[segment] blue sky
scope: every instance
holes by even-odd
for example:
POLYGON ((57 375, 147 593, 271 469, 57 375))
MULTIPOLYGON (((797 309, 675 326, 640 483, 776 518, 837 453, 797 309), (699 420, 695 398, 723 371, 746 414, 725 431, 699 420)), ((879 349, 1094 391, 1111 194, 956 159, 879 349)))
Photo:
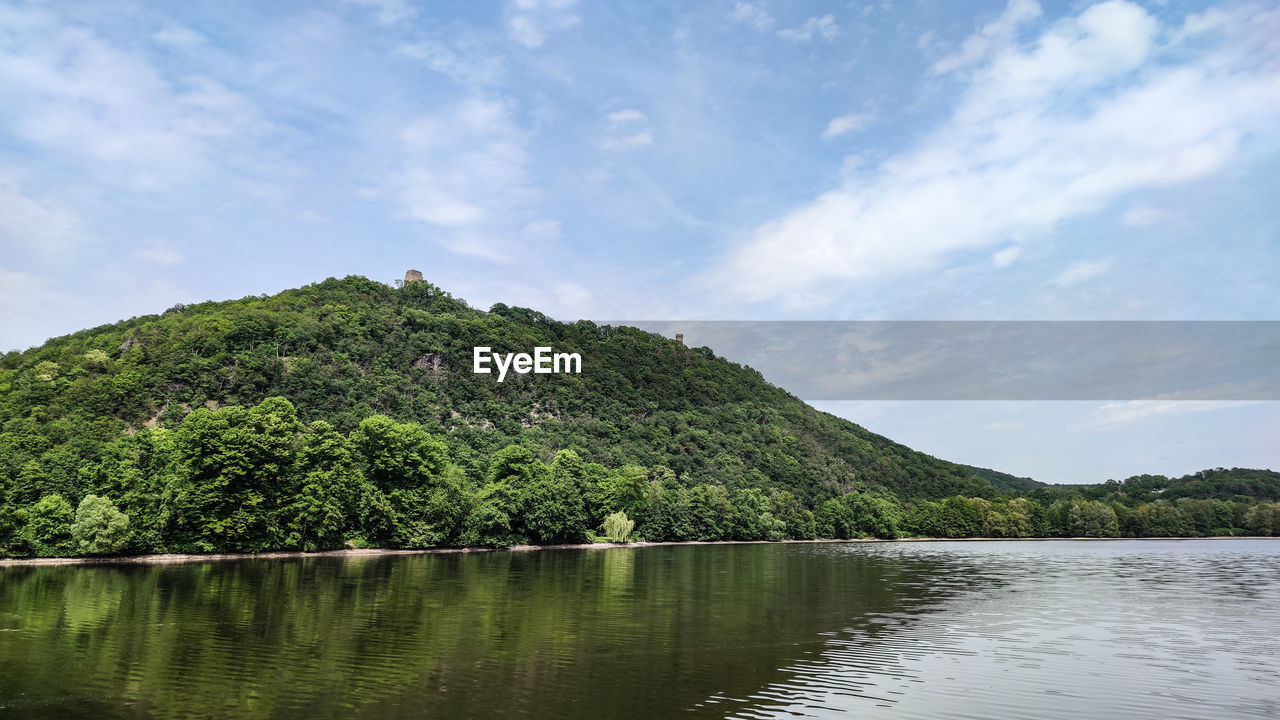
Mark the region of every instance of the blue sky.
MULTIPOLYGON (((187 302, 260 294, 351 273, 391 282, 410 267, 480 308, 497 301, 532 306, 560 318, 855 319, 1280 319, 1280 7, 1275 3, 1111 2, 695 3, 456 2, 80 3, 0 2, 0 348, 23 348, 66 332, 187 302)), ((1273 404, 1177 403, 1167 405, 834 403, 826 408, 937 455, 1057 481, 1084 481, 1148 471, 1179 474, 1214 465, 1280 466, 1280 413, 1273 404)))

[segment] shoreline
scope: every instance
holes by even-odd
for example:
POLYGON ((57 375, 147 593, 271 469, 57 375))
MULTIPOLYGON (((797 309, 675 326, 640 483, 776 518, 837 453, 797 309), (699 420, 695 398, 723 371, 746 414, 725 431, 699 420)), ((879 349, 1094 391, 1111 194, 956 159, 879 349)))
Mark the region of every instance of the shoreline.
POLYGON ((776 545, 790 544, 938 542, 1001 542, 1112 541, 1267 540, 1280 539, 1273 536, 1208 536, 1204 537, 1153 537, 1131 538, 1108 537, 980 538, 938 538, 924 537, 790 540, 772 541, 763 540, 747 541, 677 541, 610 543, 606 542, 544 545, 517 545, 496 548, 475 547, 411 549, 349 548, 338 550, 310 552, 296 551, 276 551, 260 553, 231 553, 197 554, 179 553, 102 557, 8 558, 0 558, 0 568, 69 565, 155 565, 188 564, 252 560, 289 560, 315 558, 356 558, 404 555, 459 554, 498 552, 535 552, 549 550, 598 550, 668 546, 735 545, 763 544, 776 545))

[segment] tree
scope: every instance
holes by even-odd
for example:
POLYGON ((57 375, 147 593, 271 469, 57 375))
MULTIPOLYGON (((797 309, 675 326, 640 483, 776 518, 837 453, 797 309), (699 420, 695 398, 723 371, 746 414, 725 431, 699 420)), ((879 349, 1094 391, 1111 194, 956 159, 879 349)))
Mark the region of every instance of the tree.
POLYGON ((171 523, 172 504, 165 504, 166 491, 172 491, 172 486, 179 481, 181 467, 176 458, 172 431, 159 427, 145 429, 118 439, 103 450, 102 459, 92 472, 91 491, 95 494, 112 498, 117 507, 129 517, 131 549, 139 551, 162 551, 166 542, 165 530, 171 523))
POLYGON ((80 554, 89 555, 108 555, 120 553, 129 544, 129 517, 120 511, 110 499, 90 494, 81 501, 77 509, 70 531, 74 549, 80 554))
POLYGON ((860 536, 869 536, 885 539, 897 538, 899 524, 901 520, 900 514, 895 504, 887 498, 861 493, 851 493, 845 497, 844 502, 850 509, 854 531, 860 536))
POLYGON ((679 487, 672 471, 664 467, 656 470, 654 479, 650 481, 646 490, 646 499, 645 506, 647 510, 640 522, 640 535, 647 541, 673 541, 679 539, 677 527, 680 522, 680 508, 682 491, 679 487))
POLYGON ((461 544, 467 518, 471 513, 474 502, 474 491, 461 468, 449 464, 441 476, 420 493, 420 505, 415 513, 412 509, 406 511, 407 522, 403 542, 404 546, 417 548, 456 545, 461 544))
POLYGON ((554 472, 535 458, 526 466, 530 471, 527 475, 521 472, 518 488, 518 504, 522 511, 517 523, 531 541, 539 543, 580 542, 585 538, 587 527, 585 508, 574 478, 566 474, 554 472))
POLYGON ((956 496, 947 498, 942 501, 943 521, 947 529, 947 537, 979 537, 982 533, 982 527, 981 506, 971 501, 973 499, 956 496))
POLYGON ((648 503, 648 473, 645 468, 637 465, 625 465, 617 470, 605 472, 592 492, 592 504, 596 506, 601 514, 623 512, 634 519, 644 517, 648 503))
POLYGON ((770 511, 769 500, 760 489, 752 488, 742 488, 734 491, 731 496, 728 516, 723 521, 723 530, 725 538, 739 540, 764 540, 773 530, 774 518, 770 511))
POLYGON ((564 450, 558 468, 547 467, 529 448, 513 445, 500 450, 493 455, 488 481, 477 498, 475 514, 470 524, 483 543, 490 544, 580 542, 586 538, 587 516, 574 471, 576 453, 564 450))
POLYGON ((909 508, 906 518, 906 525, 909 532, 916 536, 936 538, 947 537, 949 530, 945 522, 943 507, 939 502, 926 501, 916 503, 909 508))
POLYGON ((821 505, 817 514, 817 528, 819 536, 842 539, 862 537, 892 538, 897 537, 899 526, 902 521, 901 514, 893 502, 885 498, 858 492, 850 492, 839 498, 832 498, 821 505))
POLYGON ((177 453, 187 472, 187 491, 179 494, 179 522, 186 529, 186 538, 201 550, 256 552, 278 546, 287 534, 278 524, 280 506, 291 499, 285 491, 293 465, 293 443, 301 424, 291 403, 283 398, 271 397, 249 410, 235 406, 214 410, 200 408, 187 417, 175 434, 177 453))
POLYGON ((1161 499, 1138 507, 1135 513, 1139 536, 1148 537, 1175 537, 1186 536, 1190 534, 1190 525, 1177 506, 1169 501, 1161 499))
POLYGON ((353 511, 353 500, 360 486, 358 473, 346 438, 323 420, 311 424, 300 439, 294 466, 293 500, 285 506, 279 525, 287 530, 283 545, 308 551, 342 548, 353 511))
POLYGON ((727 535, 724 526, 731 514, 731 504, 727 490, 723 486, 702 484, 681 492, 677 514, 676 539, 685 540, 709 541, 724 539, 727 535))
POLYGON ((543 481, 544 477, 550 475, 547 467, 526 447, 513 445, 501 449, 491 458, 488 479, 478 495, 473 518, 469 521, 473 532, 482 544, 498 546, 531 542, 525 523, 526 504, 530 499, 530 487, 543 481))
POLYGON ((374 415, 363 420, 351 438, 367 481, 361 502, 361 512, 366 539, 377 545, 392 547, 424 547, 446 541, 453 536, 467 509, 461 500, 447 528, 435 527, 429 515, 441 513, 440 501, 451 494, 447 489, 442 497, 435 494, 444 481, 448 463, 448 447, 417 423, 398 423, 386 416, 374 415))
POLYGON ((816 530, 819 537, 831 539, 849 539, 854 537, 853 524, 850 509, 837 498, 831 498, 821 504, 816 514, 816 530))
POLYGON ((771 512, 775 519, 783 525, 783 538, 776 538, 772 537, 769 539, 812 539, 816 537, 816 532, 814 514, 802 505, 798 499, 790 492, 785 490, 775 490, 770 493, 770 502, 771 512))
POLYGON ((607 516, 601 527, 605 538, 610 542, 617 543, 623 543, 628 542, 635 525, 634 521, 630 520, 624 512, 617 512, 607 516))
POLYGON ((1067 521, 1070 534, 1077 537, 1115 537, 1119 535, 1117 518, 1113 509, 1108 505, 1098 501, 1076 500, 1069 506, 1067 521))
POLYGON ((448 459, 448 448, 417 423, 399 423, 383 415, 374 415, 361 421, 351 439, 367 478, 383 491, 416 490, 428 484, 443 472, 448 459))
POLYGON ((1280 534, 1280 503, 1260 503, 1250 507, 1247 511, 1244 520, 1244 525, 1253 535, 1268 536, 1280 534))
POLYGON ((44 496, 38 501, 16 512, 18 522, 22 527, 19 533, 19 538, 33 554, 41 557, 65 555, 72 550, 71 525, 74 518, 72 507, 61 495, 54 494, 44 496))
POLYGON ((576 451, 572 449, 563 449, 556 453, 551 466, 552 473, 560 481, 573 484, 581 497, 585 497, 589 490, 589 471, 587 465, 576 451))
POLYGON ((518 517, 519 509, 516 490, 510 483, 490 483, 485 485, 477 495, 475 504, 468 518, 465 533, 469 543, 493 547, 499 547, 528 542, 527 538, 517 534, 517 529, 514 525, 513 516, 518 517))

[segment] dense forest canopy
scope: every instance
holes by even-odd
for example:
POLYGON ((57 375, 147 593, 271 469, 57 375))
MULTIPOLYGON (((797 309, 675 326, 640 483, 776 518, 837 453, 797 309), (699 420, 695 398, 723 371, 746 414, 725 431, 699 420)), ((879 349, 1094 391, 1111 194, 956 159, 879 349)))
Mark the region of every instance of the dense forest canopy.
POLYGON ((79 332, 0 359, 0 553, 19 555, 335 548, 347 543, 389 547, 566 542, 591 538, 667 540, 898 536, 1189 535, 1279 532, 1280 473, 1258 470, 1209 470, 1179 479, 1145 476, 1087 486, 1050 486, 996 471, 953 464, 912 450, 805 404, 746 367, 634 328, 557 322, 533 310, 499 304, 481 312, 425 281, 394 287, 350 276, 268 296, 196 304, 79 332), (582 355, 582 374, 508 375, 505 382, 471 372, 471 349, 479 344, 510 353, 545 346, 582 355))

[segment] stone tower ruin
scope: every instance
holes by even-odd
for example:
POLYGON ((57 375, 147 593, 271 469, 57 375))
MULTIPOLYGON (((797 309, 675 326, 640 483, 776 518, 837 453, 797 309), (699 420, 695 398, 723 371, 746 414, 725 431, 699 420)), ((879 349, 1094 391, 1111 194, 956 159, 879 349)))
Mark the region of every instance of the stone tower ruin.
POLYGON ((423 274, 419 271, 415 269, 410 269, 406 271, 403 282, 407 285, 412 282, 416 282, 423 281, 423 274))

